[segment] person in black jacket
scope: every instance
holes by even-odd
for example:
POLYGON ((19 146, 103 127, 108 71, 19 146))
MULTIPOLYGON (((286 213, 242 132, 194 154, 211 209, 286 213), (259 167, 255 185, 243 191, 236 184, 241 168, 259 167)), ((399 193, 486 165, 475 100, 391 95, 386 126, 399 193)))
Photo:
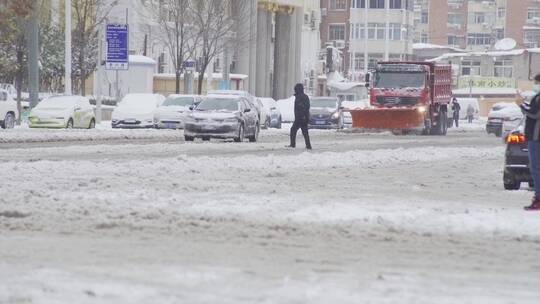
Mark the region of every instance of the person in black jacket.
POLYGON ((535 83, 533 88, 535 95, 528 104, 519 101, 522 112, 526 116, 525 127, 525 136, 527 141, 530 167, 530 172, 533 180, 535 193, 530 206, 526 206, 524 210, 540 210, 540 74, 537 74, 534 79, 535 83))
POLYGON ((310 101, 308 96, 304 92, 303 84, 299 83, 294 86, 295 96, 294 109, 295 119, 290 131, 290 145, 287 147, 296 148, 296 137, 298 129, 301 129, 303 136, 305 140, 306 149, 310 150, 312 149, 309 136, 308 130, 308 126, 310 114, 310 101))
POLYGON ((454 97, 452 101, 452 105, 451 107, 453 111, 453 117, 454 123, 457 129, 459 126, 459 116, 461 108, 460 104, 458 103, 457 98, 454 97))

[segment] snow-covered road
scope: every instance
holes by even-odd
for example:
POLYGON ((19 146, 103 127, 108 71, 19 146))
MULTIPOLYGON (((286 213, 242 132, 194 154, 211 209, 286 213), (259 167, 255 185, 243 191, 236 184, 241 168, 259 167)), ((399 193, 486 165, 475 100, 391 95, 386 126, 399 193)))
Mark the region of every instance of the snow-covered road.
POLYGON ((0 303, 366 303, 540 303, 540 214, 522 212, 522 206, 529 202, 531 194, 528 190, 509 192, 502 189, 502 167, 504 146, 498 138, 486 136, 479 126, 467 127, 443 137, 395 136, 388 134, 352 134, 327 131, 313 131, 314 152, 283 149, 287 139, 286 130, 263 132, 260 143, 183 143, 168 135, 148 142, 137 134, 121 143, 54 143, 25 147, 18 143, 2 146, 0 159, 0 303))

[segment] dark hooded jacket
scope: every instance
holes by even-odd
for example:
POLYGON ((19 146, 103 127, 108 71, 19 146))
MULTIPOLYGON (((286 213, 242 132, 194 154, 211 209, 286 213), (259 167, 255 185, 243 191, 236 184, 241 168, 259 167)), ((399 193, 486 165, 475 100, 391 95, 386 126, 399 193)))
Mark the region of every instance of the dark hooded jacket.
POLYGON ((295 120, 297 122, 302 122, 306 123, 309 121, 310 113, 310 101, 308 96, 304 93, 304 89, 302 84, 298 84, 294 87, 295 93, 295 102, 294 106, 295 120))
POLYGON ((525 103, 520 106, 523 113, 526 117, 525 128, 525 136, 527 140, 532 141, 540 141, 540 94, 538 94, 532 98, 530 103, 525 103))

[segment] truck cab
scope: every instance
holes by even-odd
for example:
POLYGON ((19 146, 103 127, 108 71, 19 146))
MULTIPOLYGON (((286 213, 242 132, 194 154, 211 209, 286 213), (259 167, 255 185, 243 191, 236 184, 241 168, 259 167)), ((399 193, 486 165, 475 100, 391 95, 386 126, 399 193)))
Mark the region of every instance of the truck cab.
POLYGON ((427 62, 380 62, 371 73, 366 76, 366 85, 370 87, 370 104, 372 108, 350 112, 353 117, 353 127, 371 129, 384 129, 402 133, 413 131, 419 131, 426 134, 446 135, 447 127, 447 109, 451 96, 451 67, 447 65, 438 65, 427 62))

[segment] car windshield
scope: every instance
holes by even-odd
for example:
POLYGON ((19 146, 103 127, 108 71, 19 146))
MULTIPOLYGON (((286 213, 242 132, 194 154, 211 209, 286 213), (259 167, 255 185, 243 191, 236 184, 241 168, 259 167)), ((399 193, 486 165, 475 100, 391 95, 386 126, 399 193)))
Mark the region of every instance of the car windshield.
POLYGON ((212 97, 204 99, 197 107, 197 110, 202 111, 237 111, 239 107, 239 100, 234 98, 210 98, 212 97))
POLYGON ((163 106, 185 106, 185 107, 193 105, 194 101, 194 97, 180 96, 170 96, 164 101, 163 106))
POLYGON ((374 87, 379 88, 420 88, 424 87, 425 78, 425 74, 422 72, 376 72, 374 82, 374 87))
POLYGON ((312 98, 311 101, 311 107, 314 108, 337 108, 337 100, 332 98, 312 98))
POLYGON ((38 103, 37 108, 67 108, 75 106, 77 99, 74 98, 70 96, 60 96, 58 97, 52 97, 45 99, 42 101, 38 103))

